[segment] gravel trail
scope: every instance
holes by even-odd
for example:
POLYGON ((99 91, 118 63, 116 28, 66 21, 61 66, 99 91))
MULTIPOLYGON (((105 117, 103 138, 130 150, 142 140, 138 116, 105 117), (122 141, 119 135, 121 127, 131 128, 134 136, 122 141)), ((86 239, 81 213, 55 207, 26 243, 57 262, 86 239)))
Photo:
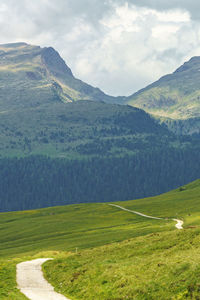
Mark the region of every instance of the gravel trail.
POLYGON ((55 292, 53 286, 52 286, 47 282, 43 276, 42 268, 42 264, 47 261, 52 259, 48 258, 45 258, 47 259, 37 259, 20 263, 17 266, 17 283, 18 287, 20 290, 28 299, 33 300, 71 300, 64 296, 55 292))
MULTIPOLYGON (((161 218, 157 217, 149 216, 136 211, 130 210, 118 205, 112 204, 108 204, 111 206, 113 206, 125 211, 127 211, 141 216, 152 219, 162 220, 166 220, 165 218, 161 218)), ((183 226, 182 226, 184 222, 182 220, 176 219, 171 219, 176 222, 177 222, 175 226, 176 228, 180 230, 181 229, 183 229, 183 226)))

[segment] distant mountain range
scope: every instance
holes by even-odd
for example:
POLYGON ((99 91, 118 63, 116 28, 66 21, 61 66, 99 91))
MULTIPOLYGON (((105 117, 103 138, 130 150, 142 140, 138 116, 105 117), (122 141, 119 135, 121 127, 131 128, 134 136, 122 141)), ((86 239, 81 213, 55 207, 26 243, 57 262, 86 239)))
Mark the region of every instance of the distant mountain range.
POLYGON ((111 104, 128 104, 132 106, 140 108, 151 114, 167 125, 169 129, 178 134, 187 134, 200 133, 200 57, 194 57, 179 68, 173 73, 165 76, 147 87, 128 97, 114 97, 107 95, 97 88, 95 88, 74 77, 72 72, 61 57, 58 52, 51 47, 42 48, 38 46, 34 46, 24 43, 0 44, 0 113, 24 108, 37 107, 49 103, 62 102, 66 103, 81 100, 88 100, 104 102, 111 104))

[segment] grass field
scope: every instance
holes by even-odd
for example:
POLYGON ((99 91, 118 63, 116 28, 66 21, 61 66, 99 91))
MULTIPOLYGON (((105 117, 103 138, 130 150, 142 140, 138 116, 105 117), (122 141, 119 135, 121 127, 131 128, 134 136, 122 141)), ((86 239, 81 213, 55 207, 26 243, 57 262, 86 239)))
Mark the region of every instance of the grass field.
POLYGON ((83 204, 49 208, 31 211, 4 213, 0 214, 0 299, 26 299, 16 290, 15 275, 15 266, 17 262, 38 257, 53 257, 58 258, 44 265, 46 276, 58 290, 67 295, 72 299, 181 299, 199 299, 197 295, 200 284, 200 276, 196 276, 195 272, 200 272, 198 262, 200 258, 199 238, 200 226, 200 179, 188 185, 156 197, 116 203, 121 206, 154 216, 169 218, 180 218, 184 220, 184 230, 178 231, 175 227, 175 222, 168 220, 158 220, 148 219, 118 209, 107 204, 83 204), (171 295, 168 288, 171 285, 171 295))
POLYGON ((200 251, 199 247, 200 241, 200 228, 183 231, 179 231, 156 233, 117 243, 83 251, 68 257, 59 259, 46 263, 43 267, 47 278, 56 288, 60 292, 74 300, 79 299, 100 300, 107 299, 146 299, 199 299, 200 287, 200 251))

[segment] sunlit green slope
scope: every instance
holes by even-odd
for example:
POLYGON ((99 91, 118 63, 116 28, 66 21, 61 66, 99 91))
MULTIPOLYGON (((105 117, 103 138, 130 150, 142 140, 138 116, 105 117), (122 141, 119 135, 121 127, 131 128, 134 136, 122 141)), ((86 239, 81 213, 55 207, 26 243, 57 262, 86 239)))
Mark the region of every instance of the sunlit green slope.
POLYGON ((173 73, 162 77, 157 81, 127 98, 127 103, 136 107, 141 108, 148 112, 158 116, 172 119, 170 128, 178 134, 187 134, 200 133, 200 87, 200 57, 194 57, 185 63, 173 73), (173 120, 177 120, 174 123, 173 120))

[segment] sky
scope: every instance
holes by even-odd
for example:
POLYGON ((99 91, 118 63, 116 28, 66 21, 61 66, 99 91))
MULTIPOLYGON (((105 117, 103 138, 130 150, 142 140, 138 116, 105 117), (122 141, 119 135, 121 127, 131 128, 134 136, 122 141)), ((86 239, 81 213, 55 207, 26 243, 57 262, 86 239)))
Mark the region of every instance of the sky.
POLYGON ((0 0, 0 43, 25 42, 43 47, 48 46, 54 47, 64 59, 76 77, 96 87, 111 95, 129 95, 151 83, 167 73, 171 73, 183 63, 193 56, 200 56, 200 1, 193 0, 73 0, 0 0))

